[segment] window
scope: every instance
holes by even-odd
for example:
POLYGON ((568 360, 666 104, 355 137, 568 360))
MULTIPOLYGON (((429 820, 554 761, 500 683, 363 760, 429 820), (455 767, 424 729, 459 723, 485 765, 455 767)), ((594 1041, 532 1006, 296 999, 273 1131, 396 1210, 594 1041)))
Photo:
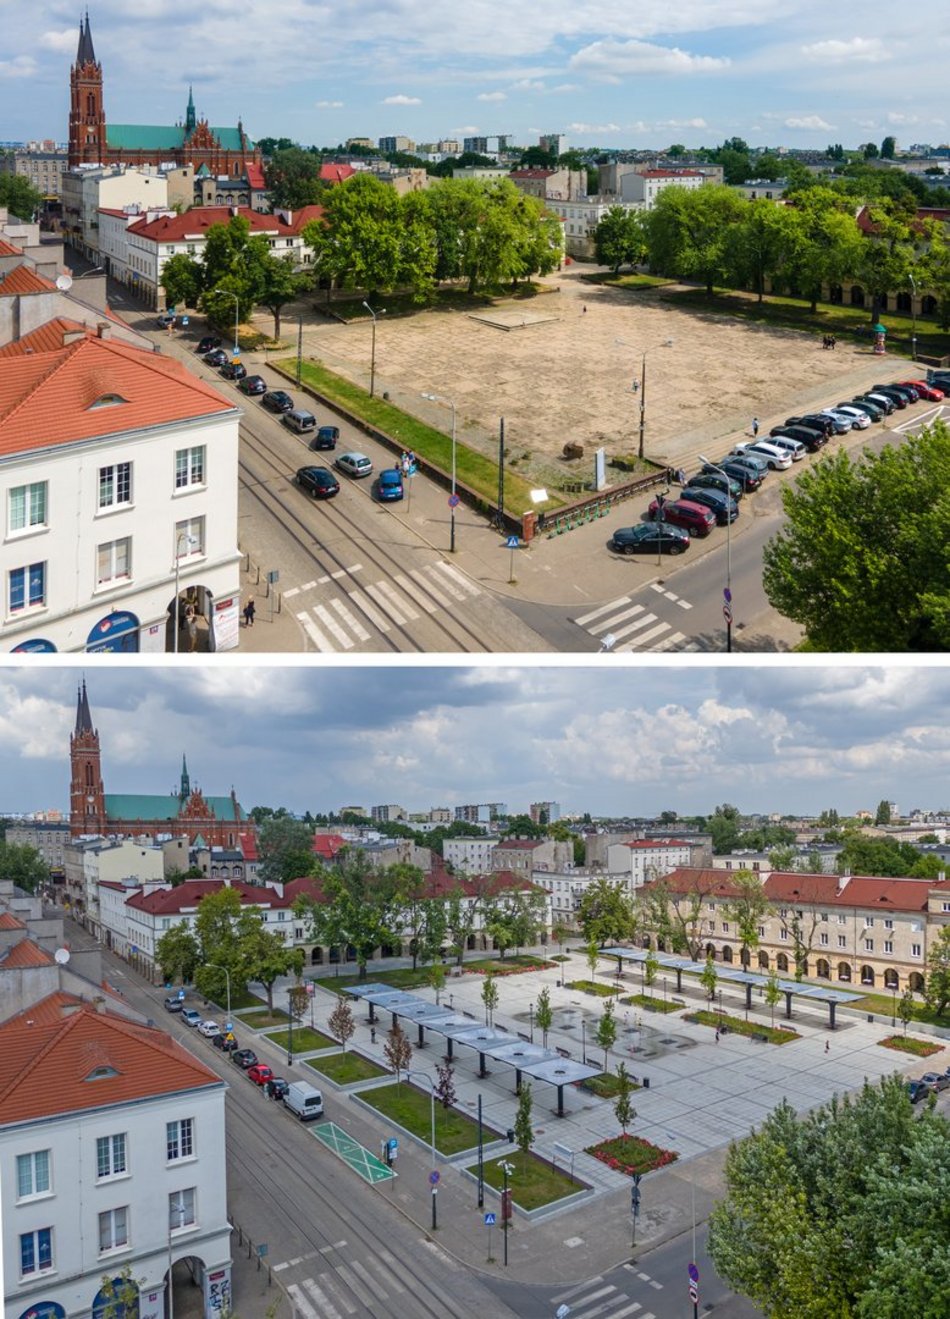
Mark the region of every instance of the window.
POLYGON ((893 954, 893 942, 887 939, 884 943, 884 952, 887 954, 893 954))
POLYGON ((173 553, 175 558, 184 558, 190 555, 203 554, 205 550, 205 517, 190 518, 176 523, 173 553))
POLYGON ((837 917, 837 923, 840 925, 845 925, 847 922, 847 916, 844 914, 839 914, 837 917))
POLYGON ((837 945, 840 949, 844 949, 847 945, 847 941, 846 936, 840 935, 837 938, 837 945))
POLYGON ((760 925, 758 928, 758 934, 760 938, 765 938, 766 933, 766 929, 764 925, 760 925))
POLYGON ((128 581, 131 576, 131 537, 125 537, 99 545, 97 553, 97 587, 121 581, 128 581))
POLYGON ((787 928, 783 927, 779 933, 780 940, 787 941, 789 937, 789 932, 787 928))
POLYGON ((169 1194, 169 1232, 175 1231, 195 1224, 195 1188, 189 1188, 169 1194))
POLYGON ((51 1190, 50 1173, 50 1150, 44 1150, 17 1156, 17 1198, 22 1199, 47 1193, 51 1190))
POLYGON ((821 933, 819 937, 819 941, 821 946, 828 946, 829 941, 829 937, 827 933, 821 933))
POLYGON ((178 490, 192 486, 200 486, 205 484, 205 446, 196 446, 175 451, 175 488, 178 490))
POLYGON ((46 605, 46 562, 10 570, 9 577, 8 610, 11 615, 26 608, 46 605))
POLYGON ((922 945, 918 943, 911 944, 911 957, 920 958, 922 954, 922 945))
POLYGON ((47 525, 47 482, 43 481, 11 488, 9 492, 9 511, 8 524, 10 534, 47 525))
POLYGON ((117 1135, 97 1138, 97 1178, 102 1178, 120 1175, 128 1172, 126 1153, 126 1137, 124 1133, 117 1135))
POLYGON ((788 909, 785 907, 779 908, 779 914, 782 919, 785 919, 787 916, 788 909))
POLYGON ((865 921, 866 927, 871 928, 874 926, 875 920, 873 917, 867 917, 865 921))
POLYGON ((286 917, 286 912, 282 910, 277 912, 277 921, 280 922, 284 921, 286 917))
POLYGON ((99 468, 99 508, 103 509, 117 507, 130 504, 132 500, 131 487, 131 463, 123 462, 99 468))
POLYGON ((883 922, 885 929, 889 930, 893 930, 894 926, 893 919, 885 918, 883 922))
POLYGON ((52 1249, 52 1229, 47 1227, 20 1235, 20 1269, 21 1277, 27 1277, 45 1271, 51 1270, 53 1266, 52 1249))
POLYGON ((99 1254, 129 1245, 128 1220, 128 1206, 104 1211, 99 1214, 99 1254))
POLYGON ((723 933, 729 933, 729 922, 721 922, 721 928, 723 933))
POLYGON ((180 1159, 189 1158, 194 1155, 193 1119, 188 1118, 170 1122, 166 1124, 166 1138, 167 1158, 169 1162, 180 1159))
POLYGON ((864 947, 865 951, 870 952, 874 951, 874 939, 864 939, 864 947))
POLYGON ((820 912, 819 915, 819 921, 826 924, 828 920, 828 916, 826 912, 820 912))

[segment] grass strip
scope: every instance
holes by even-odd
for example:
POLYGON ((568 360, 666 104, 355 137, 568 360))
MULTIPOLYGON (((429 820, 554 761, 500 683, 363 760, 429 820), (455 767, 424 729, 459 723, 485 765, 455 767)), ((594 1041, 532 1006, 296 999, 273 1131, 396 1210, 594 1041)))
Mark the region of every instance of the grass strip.
MULTIPOLYGON (((584 1186, 576 1180, 572 1181, 567 1173, 551 1166, 533 1154, 524 1155, 520 1152, 484 1163, 484 1181, 499 1192, 504 1187, 504 1174, 500 1165, 505 1161, 513 1167, 508 1179, 514 1202, 523 1209, 528 1211, 539 1208, 576 1193, 584 1186)), ((477 1176, 478 1169, 476 1164, 466 1170, 477 1176)))
POLYGON ((289 1051, 292 1043, 294 1053, 301 1053, 313 1050, 334 1047, 339 1049, 339 1042, 329 1036, 307 1026, 295 1026, 292 1033, 287 1030, 267 1033, 265 1037, 282 1049, 289 1051))
POLYGON ((345 1085, 364 1080, 374 1079, 387 1074, 386 1069, 358 1054, 350 1052, 341 1053, 320 1059, 305 1061, 304 1065, 340 1085, 345 1085))
MULTIPOLYGON (((364 1102, 427 1144, 431 1142, 432 1126, 432 1102, 430 1096, 404 1080, 403 1083, 377 1088, 360 1097, 364 1102)), ((446 1156, 451 1156, 476 1147, 478 1140, 478 1124, 454 1108, 445 1109, 436 1099, 435 1108, 435 1141, 437 1151, 446 1156)), ((484 1130, 484 1138, 493 1139, 496 1133, 484 1130)))

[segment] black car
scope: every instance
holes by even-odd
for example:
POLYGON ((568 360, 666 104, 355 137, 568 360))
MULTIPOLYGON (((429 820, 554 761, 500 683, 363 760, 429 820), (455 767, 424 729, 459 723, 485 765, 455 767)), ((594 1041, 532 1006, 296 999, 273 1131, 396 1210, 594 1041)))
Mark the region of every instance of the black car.
POLYGON ((269 1098, 276 1100, 282 1100, 284 1095, 289 1091, 289 1082, 284 1078, 275 1076, 266 1082, 263 1087, 264 1091, 269 1098))
POLYGON ((263 377, 256 375, 246 375, 240 380, 239 389, 245 394, 254 396, 259 395, 264 395, 267 391, 267 384, 263 377))
POLYGON ((714 467, 710 464, 705 465, 703 471, 714 474, 720 470, 741 484, 743 491, 748 493, 758 489, 762 482, 762 477, 758 467, 748 464, 736 457, 728 457, 714 467))
POLYGON ((226 1052, 238 1051, 238 1045, 237 1041, 233 1036, 229 1039, 227 1035, 220 1033, 210 1038, 211 1042, 214 1047, 226 1052))
POLYGON ((180 1013, 184 1006, 183 1001, 176 995, 164 997, 164 1006, 165 1010, 171 1013, 180 1013))
POLYGON ((263 394, 261 401, 265 408, 276 413, 285 413, 293 409, 294 403, 293 398, 284 390, 272 390, 263 394))
POLYGON ((240 362, 226 361, 220 368, 220 373, 224 378, 240 382, 247 374, 247 368, 240 362))
POLYGON ((229 360, 229 355, 226 350, 219 347, 212 349, 204 354, 204 361, 210 365, 216 367, 220 367, 226 364, 229 360))
POLYGON ((221 346, 221 339, 213 335, 205 335, 198 343, 195 350, 197 354, 203 355, 221 346))
POLYGON ((827 442, 827 437, 821 432, 809 426, 794 424, 787 424, 783 426, 773 428, 770 435, 796 440, 803 444, 809 452, 815 452, 827 442))
POLYGON ((869 417, 872 422, 881 422, 884 414, 882 409, 875 404, 861 396, 856 396, 855 398, 846 401, 838 405, 840 407, 853 407, 863 412, 869 417))
POLYGON ((785 426, 801 425, 821 432, 827 439, 837 432, 836 423, 832 418, 818 414, 807 414, 800 416, 794 416, 786 420, 785 426))
POLYGON ((903 397, 908 405, 917 402, 919 397, 917 390, 911 386, 897 382, 888 384, 876 385, 872 387, 873 391, 879 391, 883 390, 892 395, 897 394, 903 397))
POLYGON ((926 1099, 931 1090, 927 1083, 920 1079, 911 1079, 906 1082, 907 1093, 911 1103, 914 1104, 926 1099))
POLYGON ((868 389, 862 397, 866 398, 877 406, 887 417, 897 410, 898 406, 894 398, 892 398, 875 390, 868 389))
POLYGON ((258 1057, 251 1049, 239 1049, 231 1053, 231 1061, 245 1071, 258 1063, 258 1057))
POLYGON ((330 499, 339 493, 340 487, 338 480, 328 469, 320 466, 308 466, 298 469, 295 479, 297 484, 314 498, 330 499))
POLYGON ((619 554, 629 555, 638 552, 663 552, 673 555, 681 554, 689 547, 690 537, 688 533, 671 524, 663 523, 645 523, 635 526, 617 529, 609 543, 609 548, 619 554))
POLYGON ((316 433, 309 443, 309 449, 314 450, 335 450, 340 434, 338 427, 331 425, 325 425, 318 428, 316 433))
POLYGON ((702 505, 715 512, 717 525, 724 525, 728 522, 734 522, 739 513, 737 501, 719 489, 689 485, 682 490, 681 498, 686 499, 692 503, 702 505))
POLYGON ((892 402, 895 410, 903 410, 907 408, 909 400, 903 392, 895 388, 888 386, 875 386, 868 391, 870 396, 880 396, 892 402))
POLYGON ((724 494, 728 493, 736 501, 741 499, 743 491, 741 483, 736 479, 711 471, 705 471, 690 478, 684 487, 682 497, 690 498, 688 491, 696 488, 717 490, 724 494))

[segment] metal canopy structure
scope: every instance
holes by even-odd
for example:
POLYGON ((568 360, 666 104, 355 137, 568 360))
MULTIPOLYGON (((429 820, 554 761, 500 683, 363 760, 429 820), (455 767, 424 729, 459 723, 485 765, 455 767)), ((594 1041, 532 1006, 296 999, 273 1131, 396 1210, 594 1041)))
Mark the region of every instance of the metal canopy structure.
MULTIPOLYGON (((780 980, 778 984, 786 999, 785 1018, 792 1019, 792 998, 797 997, 827 1005, 829 1012, 829 1029, 836 1029, 835 1014, 837 1005, 858 1001, 862 995, 828 986, 804 985, 796 981, 780 980)), ((770 976, 717 962, 715 966, 718 981, 744 985, 746 993, 745 1009, 752 1009, 752 988, 767 986, 770 976)), ((659 953, 652 955, 660 968, 675 971, 677 978, 677 992, 682 992, 682 972, 698 976, 704 972, 705 963, 682 957, 659 953)), ((649 950, 613 947, 600 950, 600 955, 617 959, 619 976, 624 961, 642 965, 650 954, 649 950)))

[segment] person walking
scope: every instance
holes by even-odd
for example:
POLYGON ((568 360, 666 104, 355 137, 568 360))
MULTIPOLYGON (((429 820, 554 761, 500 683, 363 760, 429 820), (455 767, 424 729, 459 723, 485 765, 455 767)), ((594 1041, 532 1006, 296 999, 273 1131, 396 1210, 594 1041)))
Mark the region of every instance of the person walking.
POLYGON ((751 425, 751 430, 753 438, 757 437, 759 429, 759 421, 757 417, 753 417, 751 425))
POLYGON ((256 606, 253 598, 249 598, 244 608, 243 613, 244 620, 246 628, 252 627, 254 622, 256 606))
POLYGON ((188 648, 189 652, 195 652, 197 648, 197 639, 198 633, 196 613, 193 606, 189 605, 186 610, 185 615, 185 628, 189 643, 188 648))

